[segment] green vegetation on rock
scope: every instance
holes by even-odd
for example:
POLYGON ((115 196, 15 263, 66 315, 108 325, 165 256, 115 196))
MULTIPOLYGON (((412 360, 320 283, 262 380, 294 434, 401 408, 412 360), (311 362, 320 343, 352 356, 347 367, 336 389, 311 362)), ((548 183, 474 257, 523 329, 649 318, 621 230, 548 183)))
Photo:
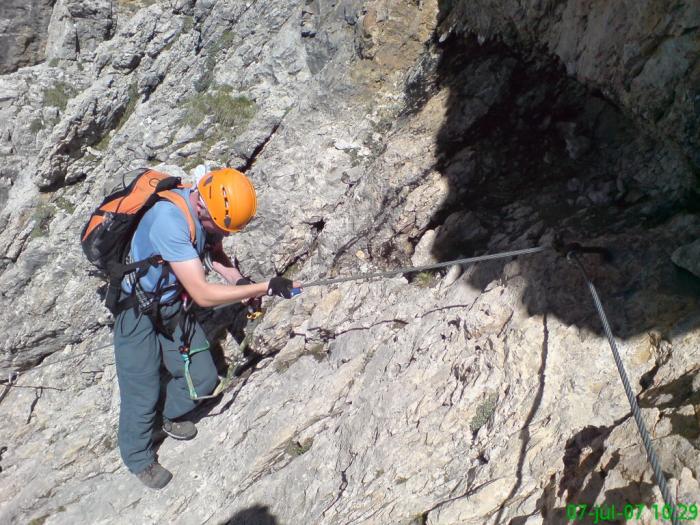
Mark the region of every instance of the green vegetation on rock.
MULTIPOLYGON (((194 128, 200 125, 205 119, 210 117, 213 121, 213 125, 205 131, 205 137, 200 137, 202 144, 201 150, 197 155, 190 157, 184 165, 185 169, 190 169, 207 160, 209 151, 218 143, 222 141, 230 143, 242 132, 256 113, 257 108, 254 102, 243 95, 233 96, 229 86, 219 86, 209 92, 196 94, 186 103, 186 111, 180 123, 194 128)), ((229 159, 218 158, 213 160, 225 162, 229 159)))
POLYGON ((297 457, 302 455, 309 451, 313 443, 313 439, 308 439, 302 442, 296 441, 290 441, 287 446, 286 451, 289 455, 293 457, 297 457))
POLYGON ((183 20, 183 22, 181 30, 182 33, 188 33, 194 28, 195 24, 194 17, 190 16, 185 16, 183 20))
POLYGON ((434 271, 424 271, 419 273, 414 277, 413 282, 418 286, 422 288, 428 288, 434 285, 437 281, 437 277, 434 271))
POLYGON ((53 205, 46 203, 41 203, 33 210, 32 219, 36 222, 30 234, 30 238, 38 238, 47 235, 50 223, 54 216, 56 211, 53 205))
POLYGON ((481 427, 487 423, 495 411, 498 397, 498 393, 491 393, 477 408, 475 414, 470 423, 470 428, 473 433, 476 433, 481 427))
POLYGON ((204 67, 202 74, 194 83, 195 90, 200 93, 204 92, 209 88, 213 81, 214 77, 214 72, 217 62, 218 54, 221 50, 230 48, 234 38, 233 32, 229 31, 225 31, 219 39, 215 40, 208 52, 204 67))
POLYGON ((196 128, 207 116, 213 117, 215 123, 225 127, 241 129, 252 118, 256 110, 254 102, 244 96, 231 96, 229 87, 220 87, 214 91, 195 95, 187 104, 187 111, 182 123, 196 128))
POLYGON ((126 107, 119 120, 115 129, 118 130, 126 123, 131 116, 135 110, 139 99, 138 94, 138 90, 136 82, 132 82, 129 87, 128 94, 128 102, 126 107))
POLYGON ((148 7, 156 3, 157 0, 117 0, 116 2, 119 7, 123 8, 130 13, 133 14, 137 11, 142 8, 148 7))
POLYGON ((55 199, 54 204, 59 208, 66 212, 66 213, 71 214, 75 211, 75 205, 71 202, 64 196, 61 196, 55 199))
POLYGON ((57 82, 57 83, 43 91, 43 102, 44 106, 48 106, 57 107, 60 111, 64 111, 67 106, 68 101, 75 95, 74 89, 68 84, 64 82, 57 82))

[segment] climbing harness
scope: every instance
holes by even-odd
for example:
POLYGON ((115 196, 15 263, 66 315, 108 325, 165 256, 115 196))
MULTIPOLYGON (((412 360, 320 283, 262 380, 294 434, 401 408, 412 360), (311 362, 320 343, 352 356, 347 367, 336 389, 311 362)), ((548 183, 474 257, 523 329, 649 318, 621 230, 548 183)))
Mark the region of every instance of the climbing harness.
MULTIPOLYGON (((210 395, 201 395, 197 394, 190 372, 190 368, 192 356, 200 352, 206 351, 210 349, 209 343, 204 347, 192 349, 191 342, 194 332, 196 322, 193 315, 190 310, 192 304, 191 300, 187 294, 183 293, 182 298, 182 308, 183 314, 181 323, 182 337, 179 352, 184 363, 184 374, 188 389, 188 394, 193 401, 201 401, 218 397, 227 390, 233 381, 232 373, 225 376, 218 376, 218 383, 210 395)), ((248 325, 248 333, 239 348, 242 353, 248 345, 252 333, 259 323, 264 311, 249 307, 246 318, 250 321, 248 325)), ((232 368, 229 372, 233 372, 232 368)))
POLYGON ((582 253, 601 253, 600 250, 584 249, 579 245, 569 245, 565 255, 567 260, 579 267, 593 300, 595 308, 603 326, 604 331, 610 346, 624 389, 645 448, 648 459, 652 467, 654 475, 667 507, 671 509, 671 522, 675 525, 679 524, 675 511, 677 507, 673 504, 673 500, 664 475, 662 471, 655 451, 652 445, 650 436, 642 418, 640 409, 634 395, 625 369, 622 361, 609 323, 596 289, 577 254, 582 253))
POLYGON ((179 352, 184 364, 184 374, 187 385, 190 398, 194 401, 215 397, 214 393, 208 396, 199 396, 196 391, 190 372, 191 358, 196 354, 210 349, 208 342, 202 347, 191 349, 191 342, 194 335, 196 324, 196 320, 191 310, 192 302, 188 294, 183 292, 181 296, 182 305, 179 314, 181 317, 179 322, 181 330, 181 344, 179 347, 179 352))
MULTIPOLYGON (((191 350, 183 337, 183 344, 180 348, 180 353, 185 364, 185 376, 188 387, 188 391, 190 398, 194 401, 199 401, 218 397, 227 391, 234 385, 234 378, 237 374, 234 367, 230 365, 227 375, 218 377, 218 383, 213 392, 208 395, 199 396, 196 392, 189 370, 192 355, 202 351, 208 350, 209 346, 202 348, 191 350)), ((239 352, 243 354, 250 344, 253 334, 258 325, 265 311, 252 309, 247 312, 247 319, 249 320, 247 334, 239 346, 239 352)))
POLYGON ((256 320, 263 315, 263 314, 262 310, 258 310, 251 306, 249 306, 247 310, 246 318, 250 321, 254 321, 256 320))

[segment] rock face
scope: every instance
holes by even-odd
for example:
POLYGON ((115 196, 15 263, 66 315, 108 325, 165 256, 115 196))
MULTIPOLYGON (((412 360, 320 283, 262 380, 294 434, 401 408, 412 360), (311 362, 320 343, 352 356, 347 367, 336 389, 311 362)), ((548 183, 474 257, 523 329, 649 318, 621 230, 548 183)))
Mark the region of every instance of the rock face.
POLYGON ((442 3, 445 14, 443 30, 455 29, 459 31, 477 34, 482 39, 499 39, 514 45, 540 49, 557 57, 566 68, 568 74, 577 78, 592 88, 596 88, 622 106, 661 137, 668 137, 680 146, 696 167, 700 165, 698 114, 700 110, 697 97, 700 81, 697 28, 700 21, 700 7, 695 1, 654 0, 641 3, 633 0, 610 3, 603 0, 528 1, 502 0, 487 2, 458 1, 442 3))
POLYGON ((63 59, 76 60, 80 55, 89 53, 95 49, 99 43, 111 37, 114 23, 113 8, 114 0, 92 0, 88 2, 71 0, 57 0, 48 28, 48 39, 46 53, 47 59, 63 59))
POLYGON ((673 252, 672 259, 676 265, 691 272, 696 276, 700 276, 700 239, 688 245, 681 247, 673 252))
POLYGON ((0 74, 11 72, 21 67, 35 64, 44 60, 45 56, 46 33, 53 10, 54 0, 4 0, 0 6, 0 74))
POLYGON ((149 165, 189 178, 191 169, 203 162, 244 168, 258 189, 259 217, 226 245, 255 280, 283 272, 307 281, 552 244, 556 238, 609 249, 611 262, 588 254, 578 256, 602 297, 630 380, 674 496, 683 504, 700 501, 699 282, 692 262, 700 229, 697 207, 697 10, 693 2, 616 2, 400 2, 373 0, 258 2, 184 0, 175 2, 58 2, 53 10, 47 47, 57 60, 0 76, 0 351, 0 387, 0 521, 5 522, 265 523, 492 524, 566 523, 570 505, 647 504, 639 523, 656 523, 651 504, 663 504, 581 271, 553 250, 465 267, 308 288, 294 300, 270 299, 262 320, 248 324, 239 307, 197 312, 215 344, 221 370, 234 378, 231 390, 196 409, 197 440, 159 443, 160 461, 176 475, 163 492, 146 491, 121 463, 116 442, 119 400, 110 339, 111 318, 101 304, 100 287, 77 243, 87 214, 133 169, 149 165))

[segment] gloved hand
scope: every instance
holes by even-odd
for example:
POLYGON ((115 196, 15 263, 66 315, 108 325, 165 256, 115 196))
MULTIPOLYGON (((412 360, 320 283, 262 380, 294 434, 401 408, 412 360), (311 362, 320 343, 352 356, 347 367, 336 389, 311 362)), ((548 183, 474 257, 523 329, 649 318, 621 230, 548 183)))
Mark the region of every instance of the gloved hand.
POLYGON ((280 276, 273 278, 269 281, 268 286, 267 294, 270 296, 275 296, 282 297, 288 299, 292 298, 292 291, 294 287, 294 282, 291 280, 280 276))

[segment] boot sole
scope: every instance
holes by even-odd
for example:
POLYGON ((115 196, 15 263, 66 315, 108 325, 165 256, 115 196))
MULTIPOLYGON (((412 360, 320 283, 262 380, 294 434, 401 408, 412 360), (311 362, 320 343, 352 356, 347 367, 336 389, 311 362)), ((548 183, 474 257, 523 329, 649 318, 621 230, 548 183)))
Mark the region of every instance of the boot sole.
POLYGON ((162 432, 171 437, 177 440, 185 441, 193 439, 196 437, 197 433, 192 434, 194 435, 189 436, 185 436, 177 434, 172 433, 162 428, 162 432))

